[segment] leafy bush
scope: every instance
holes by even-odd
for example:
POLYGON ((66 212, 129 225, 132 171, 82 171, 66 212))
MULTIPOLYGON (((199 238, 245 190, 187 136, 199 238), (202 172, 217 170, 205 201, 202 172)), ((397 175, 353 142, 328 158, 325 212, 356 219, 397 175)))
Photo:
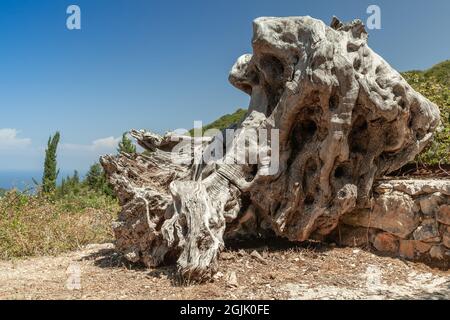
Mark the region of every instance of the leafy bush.
POLYGON ((8 192, 0 201, 0 259, 9 259, 15 257, 38 255, 52 255, 77 248, 90 243, 99 243, 112 241, 113 237, 111 226, 112 221, 116 218, 116 214, 119 210, 117 201, 107 196, 85 190, 77 195, 71 194, 60 197, 53 195, 31 195, 14 190, 8 192))
POLYGON ((56 192, 52 194, 58 198, 62 198, 69 195, 77 195, 89 193, 96 193, 114 198, 115 196, 112 188, 108 182, 105 173, 103 169, 99 163, 96 163, 91 166, 84 179, 81 182, 78 172, 75 170, 73 176, 68 176, 62 179, 61 184, 56 188, 56 192))
POLYGON ((113 189, 109 183, 108 183, 106 175, 102 167, 99 163, 94 163, 90 168, 83 182, 89 189, 111 197, 115 197, 113 189))
POLYGON ((442 164, 450 164, 450 60, 446 60, 425 71, 413 71, 401 73, 403 76, 414 89, 426 97, 440 108, 441 116, 441 125, 436 132, 433 140, 424 152, 419 155, 416 160, 420 163, 427 165, 442 164))

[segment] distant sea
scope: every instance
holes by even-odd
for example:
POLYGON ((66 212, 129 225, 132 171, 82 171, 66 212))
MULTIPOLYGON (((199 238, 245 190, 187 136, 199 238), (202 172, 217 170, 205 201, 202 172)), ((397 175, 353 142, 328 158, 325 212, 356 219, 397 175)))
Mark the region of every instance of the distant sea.
MULTIPOLYGON (((40 183, 42 179, 42 171, 0 171, 0 188, 7 189, 16 188, 23 191, 35 187, 35 183, 33 182, 33 178, 40 183)), ((68 175, 72 175, 74 173, 71 171, 69 172, 60 172, 58 178, 58 182, 60 182, 62 178, 68 175)))

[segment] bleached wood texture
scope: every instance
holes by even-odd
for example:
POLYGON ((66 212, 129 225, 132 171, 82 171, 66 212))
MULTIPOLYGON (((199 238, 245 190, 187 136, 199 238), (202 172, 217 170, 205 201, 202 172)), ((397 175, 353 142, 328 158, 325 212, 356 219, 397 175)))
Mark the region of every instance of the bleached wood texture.
MULTIPOLYGON (((400 167, 415 157, 430 140, 439 122, 439 108, 411 88, 402 76, 367 46, 367 33, 359 19, 345 25, 334 17, 331 27, 311 17, 278 18, 264 17, 253 21, 253 54, 241 55, 228 76, 231 83, 251 96, 247 117, 237 127, 244 130, 225 144, 235 151, 247 129, 279 129, 279 170, 272 175, 261 174, 268 164, 223 164, 219 162, 199 165, 181 165, 170 162, 174 133, 163 137, 144 131, 131 131, 139 144, 151 152, 148 156, 134 155, 104 156, 101 161, 120 199, 122 211, 114 228, 118 247, 130 261, 141 261, 150 266, 177 261, 180 274, 188 280, 206 280, 216 271, 218 254, 223 247, 223 238, 269 232, 297 241, 313 238, 320 239, 332 232, 344 215, 370 206, 373 180, 400 167)), ((201 146, 214 142, 211 138, 203 138, 201 146)), ((176 157, 190 156, 195 150, 190 150, 176 157)))

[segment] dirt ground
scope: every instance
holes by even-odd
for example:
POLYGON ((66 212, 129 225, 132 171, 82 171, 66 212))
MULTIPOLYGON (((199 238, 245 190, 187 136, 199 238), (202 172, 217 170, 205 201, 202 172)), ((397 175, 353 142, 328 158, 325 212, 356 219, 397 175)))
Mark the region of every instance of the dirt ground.
POLYGON ((243 249, 232 248, 222 253, 220 261, 220 270, 212 282, 201 284, 181 285, 174 275, 174 267, 147 269, 127 263, 115 252, 112 244, 88 245, 81 250, 60 255, 56 257, 38 257, 8 261, 0 261, 0 299, 450 299, 450 272, 432 268, 420 263, 415 263, 396 258, 378 256, 360 249, 310 245, 287 245, 277 246, 261 244, 255 247, 243 249))

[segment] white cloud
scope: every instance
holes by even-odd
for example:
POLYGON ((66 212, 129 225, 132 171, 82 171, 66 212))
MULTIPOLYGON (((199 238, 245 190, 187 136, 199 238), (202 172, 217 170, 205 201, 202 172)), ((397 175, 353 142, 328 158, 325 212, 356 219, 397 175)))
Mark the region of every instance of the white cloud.
MULTIPOLYGON (((43 164, 46 145, 36 146, 32 144, 33 140, 26 138, 22 138, 20 132, 15 129, 0 129, 0 171, 5 170, 39 170, 43 164)), ((67 143, 61 143, 58 149, 58 166, 62 172, 68 172, 76 169, 81 172, 86 171, 91 164, 98 162, 100 156, 107 154, 114 154, 122 137, 116 138, 111 136, 109 137, 101 138, 85 144, 67 143)))
POLYGON ((121 138, 115 138, 111 136, 112 137, 110 137, 94 140, 92 143, 93 148, 95 149, 110 148, 108 149, 115 148, 116 148, 121 138))
POLYGON ((111 151, 116 149, 119 142, 121 138, 115 138, 112 136, 108 137, 95 140, 90 144, 84 145, 86 144, 73 144, 67 143, 60 145, 63 150, 83 151, 102 152, 106 152, 111 151))
POLYGON ((7 128, 0 129, 0 149, 10 149, 23 148, 29 146, 31 143, 31 139, 27 138, 20 138, 18 137, 19 131, 15 129, 7 128))
POLYGON ((115 138, 111 136, 109 137, 97 139, 88 144, 82 144, 62 143, 60 147, 60 151, 58 155, 59 167, 64 171, 77 170, 81 172, 86 171, 91 164, 98 162, 100 155, 111 154, 116 153, 116 149, 121 138, 115 138))

